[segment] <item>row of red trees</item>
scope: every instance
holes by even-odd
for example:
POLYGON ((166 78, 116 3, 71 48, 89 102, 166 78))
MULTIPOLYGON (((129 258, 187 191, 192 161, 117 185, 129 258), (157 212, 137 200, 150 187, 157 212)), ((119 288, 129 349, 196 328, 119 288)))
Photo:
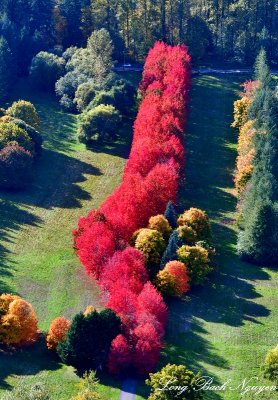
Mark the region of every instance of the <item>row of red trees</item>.
POLYGON ((98 279, 108 298, 106 306, 111 308, 121 317, 123 325, 122 333, 112 343, 109 358, 109 369, 117 373, 133 366, 140 373, 149 373, 157 361, 161 347, 167 315, 167 308, 161 296, 149 281, 142 254, 136 249, 128 247, 127 243, 134 231, 147 225, 148 221, 151 216, 163 213, 169 200, 175 201, 182 167, 184 163, 183 132, 185 122, 188 92, 190 85, 190 58, 185 46, 173 47, 157 42, 147 57, 140 87, 142 100, 134 127, 134 136, 130 157, 125 168, 122 183, 106 200, 98 211, 92 210, 87 217, 80 218, 77 230, 74 231, 76 251, 87 272, 98 279))

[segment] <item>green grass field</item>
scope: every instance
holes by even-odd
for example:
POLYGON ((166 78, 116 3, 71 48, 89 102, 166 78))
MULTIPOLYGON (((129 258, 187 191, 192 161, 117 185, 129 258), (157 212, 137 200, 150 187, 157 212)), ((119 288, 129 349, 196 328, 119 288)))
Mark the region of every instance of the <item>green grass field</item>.
MULTIPOLYGON (((259 375, 259 367, 267 350, 277 344, 278 309, 277 305, 278 273, 267 268, 254 267, 239 261, 235 254, 236 230, 234 223, 236 200, 234 195, 232 178, 236 154, 236 133, 229 127, 232 120, 232 105, 243 77, 203 77, 194 78, 191 94, 191 110, 186 136, 186 177, 181 187, 179 209, 195 206, 206 210, 213 223, 213 231, 218 254, 217 258, 218 270, 213 274, 205 288, 194 291, 182 301, 173 301, 169 304, 170 318, 167 330, 166 346, 161 358, 160 367, 168 362, 185 364, 195 371, 201 370, 221 384, 230 379, 234 389, 246 378, 259 375)), ((37 166, 36 177, 32 187, 22 193, 0 194, 1 219, 0 224, 0 292, 15 291, 34 304, 39 317, 41 330, 46 330, 54 317, 62 314, 69 317, 89 304, 101 307, 98 290, 95 284, 88 280, 73 251, 71 230, 75 227, 79 216, 101 203, 120 181, 123 168, 130 144, 130 126, 126 125, 121 134, 122 140, 112 146, 107 146, 96 151, 90 151, 76 141, 76 117, 61 111, 54 97, 47 95, 34 95, 24 82, 14 94, 15 98, 31 99, 38 108, 42 119, 42 130, 45 140, 43 155, 37 166)), ((5 355, 0 352, 0 393, 16 384, 16 376, 27 375, 31 381, 47 379, 54 400, 68 400, 75 391, 78 379, 72 368, 64 366, 39 343, 34 348, 20 351, 13 355, 5 355)), ((103 375, 102 380, 103 400, 118 399, 120 382, 103 375)), ((206 392, 206 399, 241 400, 240 389, 216 393, 206 392)), ((255 398, 271 400, 277 398, 273 392, 257 396, 248 394, 241 397, 249 400, 255 398)), ((147 391, 143 383, 139 383, 137 400, 147 399, 147 391)), ((270 384, 260 378, 260 384, 270 384)))
POLYGON ((160 364, 169 362, 185 364, 195 371, 201 370, 203 374, 214 378, 214 383, 222 384, 230 380, 230 384, 224 392, 207 391, 205 398, 232 400, 259 398, 273 400, 278 398, 277 392, 264 392, 257 396, 251 393, 240 396, 242 380, 258 376, 258 381, 252 379, 249 385, 271 385, 261 377, 260 366, 267 351, 278 343, 277 331, 278 317, 278 271, 254 266, 241 262, 236 255, 236 239, 235 214, 236 200, 233 188, 233 172, 235 165, 237 133, 229 127, 232 121, 233 102, 239 90, 239 85, 245 77, 203 77, 195 78, 191 93, 191 112, 187 129, 186 147, 187 157, 185 172, 186 177, 180 193, 180 210, 194 206, 206 210, 213 223, 213 231, 217 254, 217 271, 210 276, 210 281, 204 288, 194 291, 184 300, 171 302, 167 336, 167 345, 160 364))
MULTIPOLYGON (((31 187, 20 193, 1 193, 0 198, 0 292, 16 292, 33 304, 37 312, 41 330, 47 330, 52 319, 60 315, 71 317, 89 304, 101 307, 97 285, 87 277, 72 248, 72 230, 76 225, 79 217, 86 214, 93 207, 97 208, 102 201, 107 197, 120 182, 125 161, 130 147, 131 133, 131 121, 127 121, 122 131, 120 140, 112 146, 108 146, 92 151, 86 149, 84 145, 78 143, 76 134, 77 124, 76 116, 62 112, 55 97, 47 94, 33 94, 26 82, 22 82, 14 94, 15 99, 23 98, 32 101, 38 109, 42 122, 41 130, 45 141, 43 153, 36 166, 35 178, 31 187)), ((71 368, 63 366, 44 352, 42 346, 36 346, 35 350, 21 352, 11 357, 0 354, 0 393, 15 383, 13 375, 33 375, 42 371, 48 371, 48 381, 53 390, 53 399, 68 400, 78 379, 71 368)), ((108 399, 117 399, 119 390, 107 387, 103 389, 108 399)))

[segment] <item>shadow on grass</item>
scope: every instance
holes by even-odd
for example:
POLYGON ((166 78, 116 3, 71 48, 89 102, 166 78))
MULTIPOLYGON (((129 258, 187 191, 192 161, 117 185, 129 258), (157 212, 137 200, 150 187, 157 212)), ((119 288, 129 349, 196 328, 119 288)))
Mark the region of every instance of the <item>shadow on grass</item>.
POLYGON ((61 367, 57 354, 48 350, 45 343, 45 339, 42 335, 37 343, 14 351, 7 351, 0 347, 0 388, 6 390, 13 389, 6 381, 7 377, 15 375, 19 376, 34 375, 40 372, 60 369, 61 367))
MULTIPOLYGON (((193 289, 187 298, 170 302, 169 306, 170 314, 166 338, 167 344, 160 364, 170 363, 183 364, 196 372, 201 370, 203 375, 208 375, 214 378, 214 384, 220 384, 219 371, 232 368, 215 346, 212 332, 208 332, 209 327, 220 334, 228 334, 221 330, 221 324, 231 326, 231 335, 234 327, 242 326, 248 321, 258 325, 263 323, 259 318, 269 316, 270 310, 255 301, 262 296, 257 292, 254 284, 256 280, 269 280, 269 275, 263 269, 241 262, 236 255, 237 230, 235 226, 234 215, 237 200, 233 193, 233 176, 236 154, 234 147, 236 135, 231 129, 233 103, 236 92, 239 88, 239 82, 234 82, 233 78, 202 77, 195 80, 192 89, 191 110, 185 143, 186 155, 185 177, 182 183, 179 197, 178 210, 180 212, 191 207, 197 207, 205 210, 212 221, 212 229, 217 251, 216 263, 217 269, 208 279, 204 287, 193 289), (206 323, 220 324, 215 327, 206 323), (203 367, 208 365, 209 373, 203 367)), ((223 396, 215 392, 206 392, 206 399, 219 399, 223 396)))

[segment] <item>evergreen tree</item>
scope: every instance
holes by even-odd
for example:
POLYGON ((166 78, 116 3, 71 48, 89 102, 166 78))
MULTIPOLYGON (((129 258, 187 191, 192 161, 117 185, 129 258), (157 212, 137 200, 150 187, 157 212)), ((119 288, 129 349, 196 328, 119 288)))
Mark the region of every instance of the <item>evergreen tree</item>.
POLYGON ((0 83, 1 81, 0 90, 0 102, 3 103, 3 101, 7 98, 12 84, 13 78, 12 69, 13 71, 13 59, 12 54, 7 41, 6 40, 3 36, 0 36, 0 83))
POLYGON ((69 329, 65 341, 59 343, 57 350, 62 361, 67 364, 72 365, 77 368, 92 369, 96 369, 106 358, 112 341, 120 332, 120 328, 121 322, 119 317, 110 309, 105 309, 99 313, 95 310, 87 315, 80 313, 75 316, 69 329))
POLYGON ((265 51, 261 50, 256 62, 256 77, 260 79, 260 88, 256 92, 254 100, 255 106, 252 104, 255 121, 256 133, 254 140, 256 154, 254 160, 254 170, 244 199, 242 205, 242 225, 243 231, 239 233, 238 244, 238 253, 241 258, 260 263, 266 262, 272 264, 277 263, 278 247, 278 232, 277 215, 278 191, 278 101, 271 86, 272 82, 268 67, 266 63, 265 51))
POLYGON ((169 239, 169 241, 167 247, 162 256, 160 265, 162 269, 166 264, 167 262, 178 259, 177 252, 178 248, 182 246, 184 244, 182 239, 179 235, 178 230, 174 230, 169 239))
POLYGON ((167 205, 166 211, 165 211, 164 215, 165 217, 168 221, 171 227, 174 229, 177 227, 177 218, 174 207, 172 201, 169 201, 167 205))

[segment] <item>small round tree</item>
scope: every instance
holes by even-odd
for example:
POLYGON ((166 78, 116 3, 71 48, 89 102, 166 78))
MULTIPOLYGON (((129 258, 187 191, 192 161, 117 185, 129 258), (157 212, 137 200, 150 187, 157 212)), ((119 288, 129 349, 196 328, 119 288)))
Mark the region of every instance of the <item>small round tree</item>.
POLYGON ((58 57, 57 55, 43 51, 37 54, 32 60, 30 68, 30 77, 34 85, 38 88, 44 90, 50 91, 54 91, 56 81, 64 74, 65 70, 65 61, 62 57, 58 57))
POLYGON ((193 228, 189 227, 191 226, 184 225, 183 226, 179 226, 177 229, 179 237, 181 238, 184 244, 187 244, 191 245, 195 244, 195 243, 197 239, 197 235, 193 228))
POLYGON ((210 226, 209 219, 204 211, 201 210, 196 208, 189 208, 191 209, 187 210, 179 217, 177 222, 179 226, 181 226, 185 225, 189 226, 196 232, 197 236, 197 240, 210 240, 211 238, 211 231, 210 226))
POLYGON ((22 120, 37 130, 39 129, 40 125, 40 119, 38 114, 34 106, 31 102, 23 100, 20 100, 15 102, 6 110, 6 114, 11 116, 22 120))
POLYGON ((165 215, 157 215, 155 216, 154 216, 149 219, 148 228, 151 229, 156 230, 161 233, 164 239, 167 240, 168 240, 172 232, 172 229, 168 221, 164 216, 165 215))
POLYGON ((96 92, 92 82, 88 81, 90 82, 85 82, 79 85, 75 93, 74 103, 76 104, 77 110, 81 112, 85 110, 85 109, 90 103, 94 98, 96 94, 96 92))
POLYGON ((146 380, 146 384, 151 387, 151 393, 147 400, 175 400, 180 397, 185 400, 200 400, 204 398, 204 393, 198 386, 197 382, 200 377, 200 374, 196 374, 196 375, 185 366, 183 365, 168 364, 158 372, 150 374, 150 378, 146 380), (162 390, 163 388, 168 386, 167 390, 162 390), (169 386, 169 382, 171 383, 169 386))
POLYGON ((278 386, 278 346, 276 346, 276 347, 268 352, 266 358, 265 357, 265 362, 263 366, 264 376, 272 381, 274 381, 278 386))
POLYGON ((55 350, 60 342, 64 341, 66 337, 66 335, 70 326, 70 321, 63 317, 58 317, 52 321, 49 331, 46 338, 46 342, 48 349, 55 350))
POLYGON ((7 345, 20 345, 32 342, 37 338, 38 330, 37 319, 36 314, 32 305, 18 296, 7 294, 2 294, 0 297, 0 343, 7 345))
POLYGON ((102 142, 105 140, 110 140, 115 139, 117 132, 121 119, 119 113, 113 106, 109 105, 104 105, 102 104, 87 112, 85 111, 79 116, 79 126, 78 133, 80 141, 84 143, 97 142, 102 142))
POLYGON ((179 248, 177 252, 179 260, 187 266, 190 278, 190 285, 202 285, 208 273, 212 271, 212 267, 210 265, 209 254, 208 250, 202 247, 198 246, 193 246, 185 245, 179 248))
POLYGON ((4 149, 0 151, 0 188, 7 189, 20 189, 25 187, 31 181, 32 173, 33 158, 30 152, 25 150, 25 149, 17 144, 12 145, 7 145, 4 149))
POLYGON ((184 263, 177 261, 171 261, 166 264, 163 270, 158 273, 155 280, 156 286, 163 296, 181 296, 188 291, 190 287, 189 284, 189 278, 187 269, 184 263))
POLYGON ((34 147, 34 146, 31 139, 27 133, 26 130, 23 129, 13 122, 4 122, 0 123, 0 150, 4 149, 7 145, 14 145, 16 144, 28 151, 33 153, 34 147))
POLYGON ((155 276, 158 270, 161 258, 166 246, 165 241, 161 233, 155 230, 146 228, 145 229, 141 229, 135 241, 135 248, 139 250, 144 254, 147 267, 150 273, 151 277, 155 276))

